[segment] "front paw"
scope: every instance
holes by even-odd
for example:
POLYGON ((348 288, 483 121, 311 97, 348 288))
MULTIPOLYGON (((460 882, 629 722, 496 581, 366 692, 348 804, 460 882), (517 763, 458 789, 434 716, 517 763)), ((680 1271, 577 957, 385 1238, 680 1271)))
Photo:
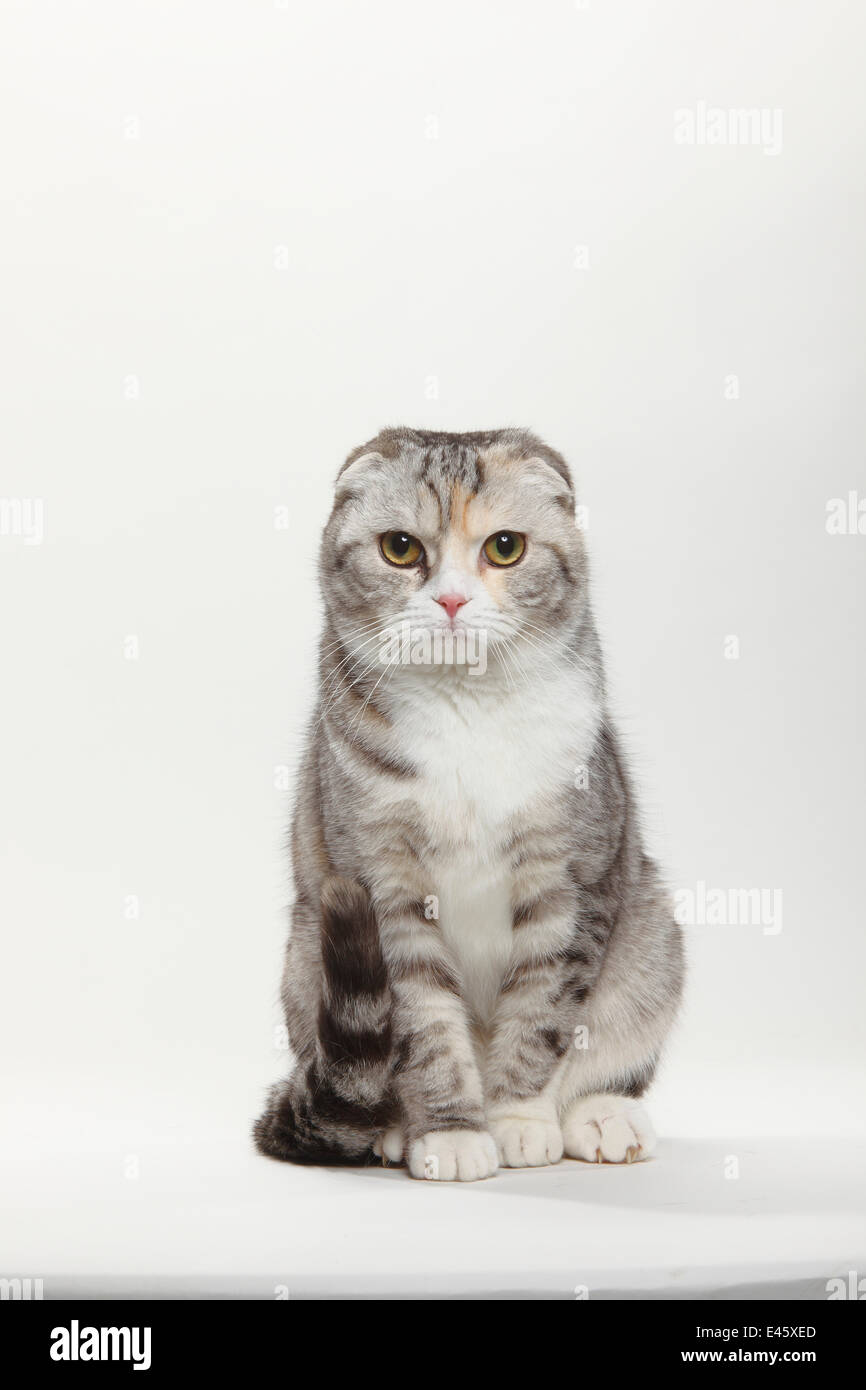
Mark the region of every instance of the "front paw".
POLYGON ((498 1167, 496 1145, 488 1132, 469 1130, 452 1130, 429 1133, 411 1143, 409 1150, 408 1163, 410 1175, 414 1178, 436 1181, 473 1181, 491 1177, 498 1167))
POLYGON ((559 1124, 552 1120, 516 1115, 504 1115, 490 1122, 492 1134, 496 1142, 501 1164, 505 1167, 535 1167, 558 1163, 563 1155, 563 1139, 559 1124))

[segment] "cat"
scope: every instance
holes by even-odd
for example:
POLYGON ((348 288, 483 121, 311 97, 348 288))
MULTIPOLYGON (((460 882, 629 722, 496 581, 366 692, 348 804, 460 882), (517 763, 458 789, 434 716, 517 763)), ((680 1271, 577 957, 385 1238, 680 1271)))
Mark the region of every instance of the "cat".
POLYGON ((639 1100, 650 1082, 680 999, 683 975, 682 937, 656 866, 644 852, 629 780, 606 704, 601 652, 589 601, 586 551, 570 471, 561 455, 523 429, 455 434, 392 427, 351 453, 339 473, 318 562, 326 616, 319 657, 320 689, 300 775, 293 826, 294 908, 282 982, 282 1004, 295 1061, 291 1075, 272 1089, 253 1135, 261 1153, 298 1163, 405 1163, 411 1176, 441 1181, 487 1179, 500 1167, 541 1166, 568 1156, 592 1162, 632 1162, 653 1152, 654 1132, 639 1100), (397 631, 410 639, 386 649, 384 637, 397 631))

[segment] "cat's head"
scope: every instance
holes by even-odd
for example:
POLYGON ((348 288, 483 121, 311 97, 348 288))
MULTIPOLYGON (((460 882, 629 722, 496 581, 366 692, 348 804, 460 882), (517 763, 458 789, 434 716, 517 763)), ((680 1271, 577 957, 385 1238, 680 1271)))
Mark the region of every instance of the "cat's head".
POLYGON ((575 496, 569 470, 562 457, 528 431, 512 429, 482 433, 449 434, 400 428, 387 430, 352 452, 338 475, 333 509, 324 533, 320 559, 321 580, 329 618, 344 644, 354 651, 382 630, 479 635, 502 654, 519 646, 529 652, 565 642, 576 627, 586 602, 586 561, 581 532, 575 524, 575 496))

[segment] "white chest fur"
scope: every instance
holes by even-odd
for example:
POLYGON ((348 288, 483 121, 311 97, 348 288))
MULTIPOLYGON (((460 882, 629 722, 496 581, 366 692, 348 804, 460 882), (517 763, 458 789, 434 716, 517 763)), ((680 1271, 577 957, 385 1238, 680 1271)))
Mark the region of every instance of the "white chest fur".
POLYGON ((588 754, 597 730, 598 713, 581 679, 570 670, 514 691, 473 690, 472 680, 429 682, 420 699, 410 698, 401 706, 400 731, 406 754, 421 771, 425 827, 438 847, 436 881, 429 890, 438 897, 440 927, 460 970, 466 1001, 480 1022, 489 1021, 512 950, 512 883, 502 847, 514 815, 534 803, 560 795, 588 754))

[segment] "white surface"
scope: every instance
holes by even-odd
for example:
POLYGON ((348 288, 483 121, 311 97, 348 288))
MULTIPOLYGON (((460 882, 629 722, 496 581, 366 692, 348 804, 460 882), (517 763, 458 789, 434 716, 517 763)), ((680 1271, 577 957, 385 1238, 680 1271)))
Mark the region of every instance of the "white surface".
POLYGON ((0 1271, 61 1281, 234 1280, 255 1291, 281 1274, 298 1288, 416 1287, 431 1279, 566 1289, 579 1282, 811 1278, 866 1265, 849 1136, 862 1134, 866 950, 863 907, 866 536, 826 533, 827 501, 866 489, 863 308, 864 8, 841 1, 482 1, 250 4, 245 0, 35 0, 3 14, 4 235, 3 496, 44 501, 43 543, 0 535, 3 592, 0 1141, 5 1164, 0 1271), (313 560, 339 462, 384 423, 458 429, 527 424, 567 455, 588 509, 593 581, 615 706, 640 787, 650 841, 677 886, 782 889, 781 932, 754 926, 689 928, 689 1001, 650 1107, 666 1145, 645 1171, 515 1174, 477 1190, 429 1193, 394 1175, 298 1172, 254 1159, 245 1139, 266 1081, 280 1066, 273 1030, 289 877, 284 847, 290 778, 311 698, 318 615, 313 560), (783 110, 783 150, 677 145, 674 111, 701 103, 783 110), (720 1160, 743 1147, 741 1179, 724 1181, 720 1160), (139 1182, 122 1178, 125 1154, 140 1156, 139 1182))
POLYGON ((665 1140, 655 1160, 628 1168, 565 1163, 551 1169, 502 1173, 484 1183, 441 1187, 411 1180, 400 1170, 298 1169, 256 1158, 232 1136, 214 1136, 211 1144, 176 1136, 142 1150, 137 1180, 92 1155, 78 1154, 52 1165, 3 1165, 3 1200, 15 1206, 2 1214, 4 1268, 44 1279, 45 1298, 69 1295, 274 1298, 282 1285, 291 1297, 572 1297, 584 1285, 592 1298, 612 1296, 825 1298, 827 1279, 866 1268, 866 1225, 862 1189, 866 1144, 853 1141, 843 1147, 819 1136, 807 1144, 781 1140, 665 1140), (739 1159, 740 1177, 726 1178, 732 1153, 739 1159))
MULTIPOLYGON (((585 1285, 591 1298, 645 1296, 826 1298, 828 1279, 866 1270, 866 1137, 829 1138, 818 1123, 806 1136, 663 1138, 656 1158, 634 1166, 595 1166, 566 1161, 554 1168, 500 1173, 484 1183, 439 1185, 410 1180, 403 1169, 314 1169, 281 1164, 255 1155, 245 1137, 244 1103, 254 1110, 257 1097, 228 1072, 229 1084, 184 1107, 168 1079, 163 1093, 122 1100, 86 1087, 46 1107, 21 1103, 22 1128, 0 1164, 0 1258, 7 1273, 44 1280, 45 1298, 68 1295, 273 1298, 283 1288, 293 1297, 572 1297, 585 1285), (240 1108, 228 1117, 226 1102, 240 1108)), ((803 1095, 810 1117, 819 1117, 828 1099, 803 1095)), ((693 1129, 700 1129, 701 1107, 696 1104, 693 1129)))

